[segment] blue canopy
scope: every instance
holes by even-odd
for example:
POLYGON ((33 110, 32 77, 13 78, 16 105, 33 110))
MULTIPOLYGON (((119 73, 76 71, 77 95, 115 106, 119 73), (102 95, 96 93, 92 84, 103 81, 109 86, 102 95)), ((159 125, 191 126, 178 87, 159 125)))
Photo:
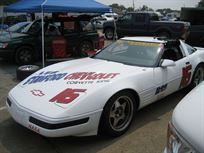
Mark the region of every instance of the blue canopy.
POLYGON ((54 12, 64 12, 91 13, 100 13, 111 12, 111 7, 104 5, 93 0, 21 0, 4 8, 4 11, 7 12, 27 12, 31 13, 36 12, 41 12, 43 8, 43 12, 49 13, 54 12))

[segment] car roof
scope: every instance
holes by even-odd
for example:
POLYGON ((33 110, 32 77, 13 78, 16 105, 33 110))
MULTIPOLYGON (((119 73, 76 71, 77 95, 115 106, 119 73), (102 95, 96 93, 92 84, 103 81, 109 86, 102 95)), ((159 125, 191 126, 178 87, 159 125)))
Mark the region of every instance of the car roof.
POLYGON ((121 39, 123 40, 138 41, 150 42, 157 43, 165 43, 168 41, 166 40, 161 38, 155 37, 125 37, 121 39))

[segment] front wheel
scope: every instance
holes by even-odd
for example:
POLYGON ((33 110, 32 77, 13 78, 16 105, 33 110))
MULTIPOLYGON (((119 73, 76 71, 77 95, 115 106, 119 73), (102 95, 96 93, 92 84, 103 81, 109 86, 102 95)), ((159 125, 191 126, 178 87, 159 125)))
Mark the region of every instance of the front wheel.
POLYGON ((16 63, 21 65, 25 64, 29 64, 33 62, 34 58, 34 56, 33 49, 31 47, 27 46, 23 46, 21 47, 16 50, 15 57, 15 61, 16 63))
POLYGON ((115 136, 113 137, 119 136, 126 132, 129 127, 130 126, 133 119, 133 117, 135 113, 135 100, 134 96, 130 93, 126 91, 121 91, 113 96, 107 103, 103 110, 102 117, 100 123, 100 129, 103 133, 104 132, 110 136, 115 136))
POLYGON ((193 76, 191 83, 190 87, 191 86, 193 89, 195 87, 204 80, 204 65, 202 64, 201 64, 196 67, 198 68, 196 68, 194 73, 193 76))

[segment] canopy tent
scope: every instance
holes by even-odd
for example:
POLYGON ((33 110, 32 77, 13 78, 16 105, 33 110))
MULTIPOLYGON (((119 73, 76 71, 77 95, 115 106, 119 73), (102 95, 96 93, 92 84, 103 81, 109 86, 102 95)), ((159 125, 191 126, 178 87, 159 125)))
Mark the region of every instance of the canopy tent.
POLYGON ((111 7, 104 5, 93 0, 21 0, 4 8, 4 12, 25 12, 30 13, 41 12, 42 26, 42 64, 43 68, 45 64, 44 57, 44 18, 44 13, 63 12, 82 13, 101 13, 112 12, 112 11, 111 7))
POLYGON ((56 12, 64 12, 91 13, 102 13, 111 12, 111 8, 107 6, 97 2, 93 0, 31 0, 21 0, 4 8, 4 11, 7 12, 30 12, 28 13, 36 12, 41 12, 43 7, 43 12, 49 13, 56 12))

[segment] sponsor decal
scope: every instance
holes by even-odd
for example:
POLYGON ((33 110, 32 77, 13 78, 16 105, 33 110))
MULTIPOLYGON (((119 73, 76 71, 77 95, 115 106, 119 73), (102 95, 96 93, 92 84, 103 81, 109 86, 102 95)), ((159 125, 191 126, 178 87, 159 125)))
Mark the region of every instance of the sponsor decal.
POLYGON ((49 102, 54 102, 63 104, 67 104, 71 102, 76 99, 76 98, 80 96, 80 94, 84 93, 86 90, 87 89, 72 89, 68 88, 66 89, 60 93, 56 95, 56 96, 49 100, 49 102))
POLYGON ((157 87, 155 94, 156 95, 166 90, 168 84, 165 84, 159 87, 157 87))
POLYGON ((91 84, 95 82, 93 81, 97 81, 94 83, 101 83, 110 82, 110 79, 112 79, 119 75, 121 73, 105 73, 87 72, 77 72, 69 74, 67 73, 61 73, 58 71, 50 71, 44 72, 44 71, 28 79, 22 84, 25 85, 39 83, 46 82, 50 82, 60 80, 64 78, 64 80, 68 80, 67 84, 91 84))
POLYGON ((40 90, 32 89, 34 90, 29 91, 35 96, 39 96, 40 97, 46 95, 40 90))
POLYGON ((28 124, 28 128, 33 131, 37 133, 40 133, 40 129, 34 125, 30 124, 28 124))
POLYGON ((160 45, 160 43, 144 42, 140 41, 128 41, 128 44, 132 46, 140 46, 153 47, 159 47, 160 45))
POLYGON ((88 72, 75 72, 77 73, 73 73, 68 75, 63 79, 68 80, 97 80, 108 79, 112 79, 116 77, 116 76, 120 74, 121 73, 104 73, 88 72))
POLYGON ((67 74, 68 73, 61 73, 58 71, 50 71, 44 72, 44 71, 40 73, 34 76, 33 76, 25 81, 23 84, 23 85, 32 84, 44 82, 56 81, 61 79, 65 77, 67 74))
POLYGON ((186 66, 182 68, 182 77, 180 85, 179 89, 180 88, 182 88, 188 85, 190 81, 191 75, 192 65, 190 64, 188 65, 186 65, 186 66))

